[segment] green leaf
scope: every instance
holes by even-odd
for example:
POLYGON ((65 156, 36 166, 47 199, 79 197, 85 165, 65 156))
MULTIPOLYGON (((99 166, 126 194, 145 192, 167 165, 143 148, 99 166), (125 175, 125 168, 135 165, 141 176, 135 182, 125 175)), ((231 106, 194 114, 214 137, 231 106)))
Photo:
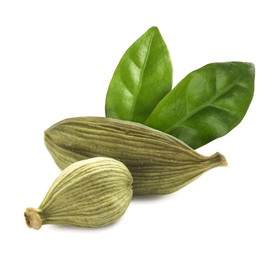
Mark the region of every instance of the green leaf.
POLYGON ((106 117, 109 117, 144 123, 152 111, 159 102, 172 88, 172 66, 171 61, 167 47, 157 27, 152 27, 142 35, 139 39, 132 44, 122 57, 114 73, 107 92, 105 109, 106 111, 106 117))
POLYGON ((226 134, 240 123, 247 111, 252 99, 254 91, 254 85, 255 69, 253 64, 240 62, 228 62, 226 63, 212 63, 192 72, 188 75, 170 92, 166 95, 153 111, 145 123, 147 125, 172 135, 183 141, 194 149, 198 148, 213 140, 226 134))

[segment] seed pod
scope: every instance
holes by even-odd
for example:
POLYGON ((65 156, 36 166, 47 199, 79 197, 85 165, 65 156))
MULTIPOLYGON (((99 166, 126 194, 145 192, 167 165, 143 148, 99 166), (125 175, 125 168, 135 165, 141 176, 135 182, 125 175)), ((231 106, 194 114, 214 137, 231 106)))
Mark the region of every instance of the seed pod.
POLYGON ((80 161, 72 164, 62 171, 60 175, 53 183, 41 204, 37 209, 33 208, 27 208, 25 212, 25 219, 28 226, 35 229, 39 229, 44 224, 58 224, 71 225, 85 227, 98 227, 110 224, 115 221, 124 214, 129 204, 132 197, 132 177, 125 165, 118 161, 110 158, 104 158, 99 157, 80 161))
POLYGON ((216 153, 209 157, 201 155, 185 144, 181 141, 169 135, 138 123, 130 122, 116 119, 96 117, 80 117, 63 120, 57 123, 45 131, 45 143, 56 163, 61 169, 74 162, 82 159, 100 156, 110 157, 118 160, 124 163, 130 171, 134 179, 133 187, 134 195, 148 195, 167 194, 175 191, 181 188, 199 176, 204 172, 212 168, 223 165, 228 165, 223 155, 216 153))

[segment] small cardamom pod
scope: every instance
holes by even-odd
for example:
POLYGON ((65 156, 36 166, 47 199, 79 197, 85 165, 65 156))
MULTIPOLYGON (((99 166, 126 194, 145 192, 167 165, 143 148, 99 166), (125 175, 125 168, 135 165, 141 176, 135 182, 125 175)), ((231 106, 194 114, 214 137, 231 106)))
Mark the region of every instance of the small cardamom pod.
POLYGON ((41 204, 38 208, 27 208, 24 214, 27 226, 38 230, 43 224, 58 224, 71 225, 85 227, 98 227, 110 224, 122 216, 126 210, 132 197, 132 177, 128 169, 119 161, 109 158, 96 157, 91 159, 83 160, 72 164, 62 171, 60 175, 54 182, 47 193, 41 204))
POLYGON ((57 123, 45 131, 45 144, 58 166, 62 169, 74 162, 82 159, 100 156, 110 157, 120 161, 125 164, 132 174, 134 182, 133 187, 134 195, 150 195, 167 194, 175 191, 185 186, 206 171, 214 167, 227 165, 225 157, 219 153, 207 157, 198 153, 181 141, 169 135, 141 124, 117 119, 94 117, 79 117, 66 119, 57 123))

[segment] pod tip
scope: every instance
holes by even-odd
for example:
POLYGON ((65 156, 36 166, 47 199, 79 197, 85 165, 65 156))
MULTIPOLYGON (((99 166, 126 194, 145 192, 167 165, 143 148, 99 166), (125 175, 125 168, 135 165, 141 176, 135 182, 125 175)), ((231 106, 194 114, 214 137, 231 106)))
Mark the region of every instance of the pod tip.
POLYGON ((224 155, 223 155, 219 153, 218 153, 221 159, 221 165, 224 166, 228 166, 228 163, 224 155))
POLYGON ((223 161, 222 159, 222 166, 228 166, 228 163, 226 159, 225 160, 225 156, 223 161))
POLYGON ((39 214, 37 209, 33 208, 27 208, 24 214, 25 220, 28 227, 32 228, 37 230, 41 228, 42 224, 42 220, 39 214))
POLYGON ((225 157, 225 156, 218 152, 217 152, 212 156, 217 159, 215 160, 222 166, 228 166, 228 163, 225 157))

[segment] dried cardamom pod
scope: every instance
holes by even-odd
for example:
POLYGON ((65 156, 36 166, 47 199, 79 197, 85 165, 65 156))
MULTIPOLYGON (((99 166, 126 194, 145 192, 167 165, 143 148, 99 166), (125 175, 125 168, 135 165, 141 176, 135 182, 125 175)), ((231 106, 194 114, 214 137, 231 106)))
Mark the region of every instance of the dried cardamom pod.
POLYGON ((61 169, 76 161, 88 158, 100 156, 110 157, 118 160, 124 163, 130 171, 134 179, 133 187, 134 195, 148 195, 167 194, 176 191, 192 181, 206 171, 217 166, 227 165, 225 157, 218 153, 208 157, 201 155, 185 144, 181 141, 169 135, 141 124, 117 119, 94 117, 80 117, 63 120, 57 123, 45 131, 45 143, 56 163, 61 169))
POLYGON ((60 175, 53 183, 41 204, 38 208, 27 208, 25 212, 25 219, 28 226, 35 229, 39 229, 44 224, 58 224, 71 225, 85 227, 97 227, 107 225, 115 221, 124 214, 129 204, 132 197, 132 177, 128 169, 119 161, 109 158, 96 157, 91 159, 83 160, 72 164, 62 171, 60 175))

